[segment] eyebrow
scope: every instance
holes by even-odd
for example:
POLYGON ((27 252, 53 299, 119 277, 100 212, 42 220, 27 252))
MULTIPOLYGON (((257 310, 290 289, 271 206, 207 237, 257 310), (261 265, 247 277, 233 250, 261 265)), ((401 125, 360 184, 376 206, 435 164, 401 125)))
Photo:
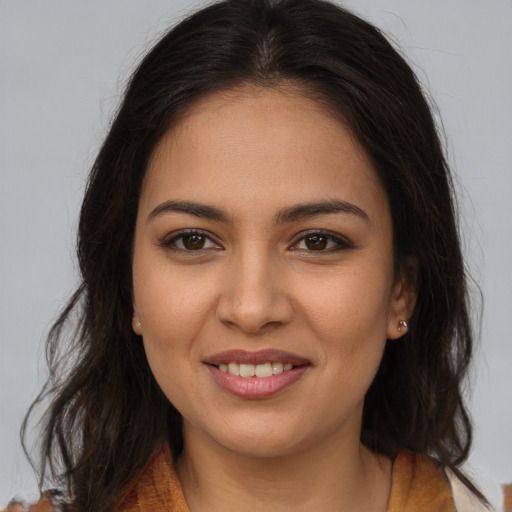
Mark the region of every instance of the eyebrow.
MULTIPOLYGON (((349 202, 341 200, 329 200, 327 201, 304 203, 285 208, 279 211, 274 218, 275 224, 282 224, 314 217, 320 215, 341 213, 355 215, 369 223, 370 219, 366 212, 359 207, 349 202)), ((148 222, 153 219, 163 214, 176 212, 183 213, 206 219, 228 224, 230 220, 228 213, 221 209, 210 205, 189 201, 181 201, 169 200, 160 204, 152 210, 147 219, 148 222)))
POLYGON ((370 219, 366 212, 359 207, 349 202, 341 200, 329 200, 327 201, 306 203, 293 206, 282 210, 276 215, 275 220, 276 224, 281 224, 313 217, 326 214, 333 214, 340 213, 356 215, 369 223, 370 219))
POLYGON ((196 216, 197 217, 216 221, 224 223, 228 223, 230 219, 227 213, 216 207, 200 203, 189 201, 178 201, 170 200, 162 203, 152 210, 147 219, 149 221, 162 214, 167 213, 178 212, 196 216))

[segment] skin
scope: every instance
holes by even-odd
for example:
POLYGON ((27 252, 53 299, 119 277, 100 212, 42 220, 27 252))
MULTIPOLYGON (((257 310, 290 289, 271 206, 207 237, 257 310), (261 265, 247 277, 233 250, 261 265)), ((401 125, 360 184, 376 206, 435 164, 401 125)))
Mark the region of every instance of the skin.
POLYGON ((138 212, 133 259, 133 328, 142 337, 149 363, 159 386, 183 416, 185 447, 176 467, 190 511, 385 510, 391 486, 391 462, 370 452, 359 442, 364 398, 379 365, 386 342, 401 336, 397 322, 410 318, 416 297, 407 272, 394 276, 392 224, 388 199, 366 155, 348 128, 292 87, 259 88, 247 86, 202 98, 163 138, 155 149, 143 184, 138 212), (233 349, 252 351, 275 348, 305 357, 310 365, 298 381, 273 397, 249 401, 228 393, 217 385, 203 361, 216 353, 233 349), (279 213, 297 205, 341 200, 359 208, 364 214, 348 212, 321 213, 275 222, 279 213), (212 206, 223 211, 227 219, 213 219, 176 211, 152 212, 167 201, 187 201, 212 206), (181 230, 198 230, 199 238, 179 238, 181 230))

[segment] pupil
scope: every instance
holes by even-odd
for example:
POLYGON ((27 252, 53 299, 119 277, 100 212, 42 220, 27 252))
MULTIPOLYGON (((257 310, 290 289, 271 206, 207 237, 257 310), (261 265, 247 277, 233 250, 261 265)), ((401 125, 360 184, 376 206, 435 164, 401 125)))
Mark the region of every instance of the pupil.
POLYGON ((192 234, 194 235, 188 235, 184 237, 183 242, 184 245, 187 249, 192 250, 197 250, 203 248, 204 244, 204 236, 200 235, 196 235, 192 234))
POLYGON ((322 235, 311 235, 306 238, 306 245, 308 249, 315 250, 320 250, 325 249, 325 248, 327 244, 327 237, 326 237, 322 235))

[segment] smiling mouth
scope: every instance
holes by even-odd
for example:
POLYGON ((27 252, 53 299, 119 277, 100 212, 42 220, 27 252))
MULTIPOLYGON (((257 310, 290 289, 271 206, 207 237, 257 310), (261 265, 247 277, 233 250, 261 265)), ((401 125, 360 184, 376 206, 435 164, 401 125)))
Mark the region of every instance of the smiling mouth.
POLYGON ((226 364, 222 363, 216 367, 221 371, 235 376, 246 377, 258 377, 263 378, 270 377, 274 375, 278 375, 282 373, 293 369, 294 365, 290 363, 272 362, 274 363, 268 362, 260 364, 240 364, 236 362, 231 362, 226 364))
POLYGON ((220 353, 210 357, 203 361, 205 364, 216 368, 222 372, 235 376, 242 377, 250 377, 267 378, 285 373, 302 367, 311 366, 310 361, 298 355, 273 349, 268 349, 255 352, 240 350, 231 350, 220 353))
POLYGON ((312 364, 308 359, 292 353, 274 349, 264 349, 259 351, 235 350, 229 350, 207 357, 203 362, 208 369, 214 381, 223 390, 239 398, 252 400, 270 398, 284 391, 302 379, 307 373, 312 364))

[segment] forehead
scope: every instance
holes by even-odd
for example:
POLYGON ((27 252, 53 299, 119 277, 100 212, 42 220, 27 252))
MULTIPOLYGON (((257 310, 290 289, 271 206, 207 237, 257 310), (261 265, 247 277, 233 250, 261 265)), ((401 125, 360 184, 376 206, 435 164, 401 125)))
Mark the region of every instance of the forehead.
POLYGON ((268 206, 274 197, 276 203, 334 199, 341 193, 344 200, 357 200, 362 208, 370 208, 376 203, 387 203, 387 199, 366 153, 348 127, 326 111, 326 106, 306 96, 298 89, 290 86, 268 87, 245 86, 212 94, 198 100, 161 140, 153 153, 144 182, 142 201, 150 195, 153 202, 167 200, 166 195, 173 195, 172 199, 203 200, 209 195, 226 204, 247 204, 260 196, 268 206))

